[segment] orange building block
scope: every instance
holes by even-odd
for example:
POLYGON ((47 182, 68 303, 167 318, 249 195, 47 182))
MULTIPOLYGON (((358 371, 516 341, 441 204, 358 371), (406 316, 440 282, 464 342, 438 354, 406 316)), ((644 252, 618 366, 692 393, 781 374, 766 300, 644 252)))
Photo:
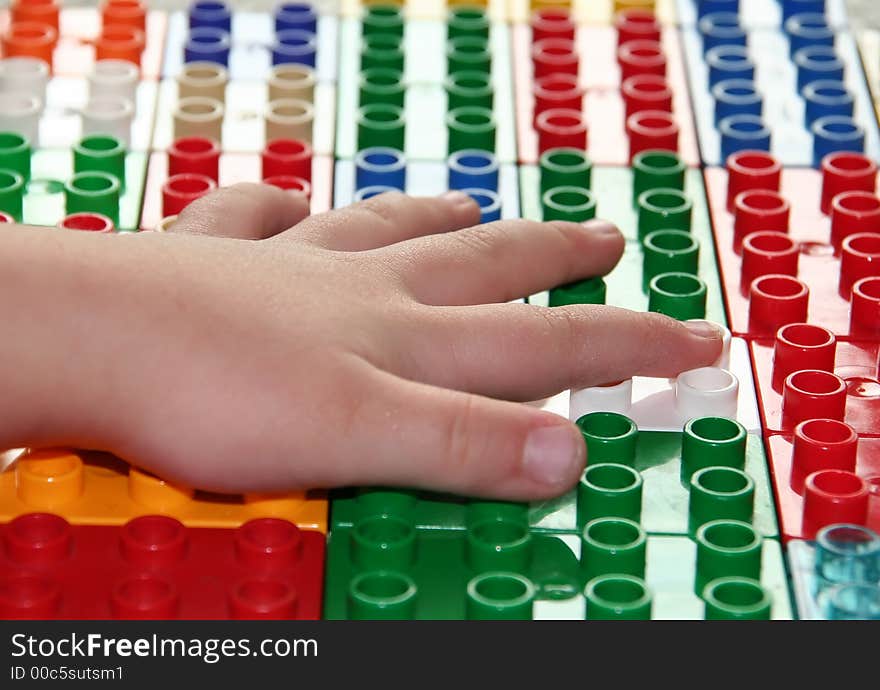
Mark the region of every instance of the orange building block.
POLYGON ((53 27, 57 33, 59 29, 59 13, 60 9, 55 0, 14 0, 10 5, 10 12, 11 18, 13 23, 26 22, 34 22, 47 24, 53 27))
POLYGON ((112 25, 103 27, 102 32, 96 42, 95 49, 95 60, 110 59, 117 59, 132 62, 140 67, 141 57, 146 45, 145 33, 141 30, 127 25, 112 25))
POLYGON ((145 3, 140 0, 107 0, 101 7, 102 26, 106 27, 114 25, 123 25, 132 27, 146 32, 146 16, 147 12, 145 3))
POLYGON ((60 515, 73 524, 120 525, 135 517, 152 514, 172 516, 188 527, 236 527, 254 518, 271 517, 286 519, 301 528, 326 532, 328 504, 323 492, 293 492, 280 495, 223 495, 197 491, 170 483, 106 454, 59 449, 27 451, 10 467, 0 474, 0 522, 26 513, 48 512, 60 515))
POLYGON ((1 40, 3 57, 32 57, 40 59, 51 65, 53 54, 58 38, 58 33, 51 25, 39 22, 25 21, 11 23, 4 32, 1 40))

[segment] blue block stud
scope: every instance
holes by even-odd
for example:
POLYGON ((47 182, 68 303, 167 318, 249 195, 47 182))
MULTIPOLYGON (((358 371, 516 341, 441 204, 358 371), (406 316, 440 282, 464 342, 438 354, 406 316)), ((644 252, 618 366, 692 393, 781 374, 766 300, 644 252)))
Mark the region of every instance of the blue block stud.
POLYGON ((721 12, 739 14, 739 0, 696 0, 698 18, 701 18, 709 14, 721 12))
POLYGON ((825 0, 782 0, 782 7, 783 23, 791 17, 795 15, 806 13, 820 14, 825 15, 825 0))
POLYGON ((276 32, 292 29, 317 33, 317 27, 318 13, 311 4, 299 2, 281 4, 276 10, 274 15, 276 32))
POLYGON ((755 67, 745 46, 731 45, 721 45, 707 51, 706 60, 709 67, 709 82, 710 88, 721 81, 732 79, 738 79, 750 81, 754 80, 755 67))
POLYGON ((811 129, 813 136, 813 166, 818 168, 822 160, 827 154, 840 151, 847 151, 860 153, 864 151, 865 129, 851 117, 833 115, 820 118, 813 122, 811 129))
POLYGON ((200 61, 205 61, 227 66, 229 62, 230 45, 231 45, 229 32, 211 27, 203 27, 190 30, 184 50, 184 59, 185 63, 200 61))
POLYGON ((834 524, 821 528, 816 535, 815 565, 816 587, 817 591, 829 585, 848 583, 869 584, 880 584, 880 535, 867 527, 851 524, 834 524))
POLYGON ((762 113, 763 99, 754 82, 736 79, 720 81, 710 90, 715 101, 714 115, 716 128, 723 119, 735 115, 752 115, 760 117, 762 113))
POLYGON ((854 96, 842 82, 820 80, 807 84, 801 92, 805 102, 805 123, 808 128, 818 118, 834 115, 839 116, 852 117, 854 112, 854 96))
POLYGON ((272 47, 272 61, 273 65, 293 63, 315 67, 316 62, 317 44, 316 33, 295 29, 291 29, 278 32, 272 47))
POLYGON ((850 584, 841 584, 829 588, 819 599, 820 605, 825 616, 830 620, 880 620, 880 585, 850 584))
POLYGON ((355 184, 357 190, 376 187, 384 187, 404 191, 406 186, 406 165, 404 154, 396 149, 385 147, 372 147, 357 152, 355 159, 355 184))
POLYGON ((361 188, 356 191, 354 197, 354 202, 360 202, 387 192, 400 191, 394 187, 379 185, 361 188))
POLYGON ((784 28, 789 40, 790 57, 793 58, 794 54, 802 48, 818 45, 834 47, 834 31, 830 28, 824 15, 807 13, 794 15, 785 22, 784 28))
POLYGON ((199 28, 204 27, 220 29, 231 33, 231 12, 228 6, 223 2, 215 0, 201 0, 191 5, 189 11, 189 24, 191 28, 199 28))
POLYGON ((844 81, 844 62, 837 54, 833 47, 819 45, 805 47, 796 52, 793 59, 797 70, 797 88, 799 93, 810 82, 821 80, 844 81))
POLYGON ((720 45, 734 45, 747 46, 747 34, 740 24, 738 15, 731 13, 721 12, 707 15, 699 20, 698 27, 702 40, 704 54, 709 50, 720 45))
POLYGON ((485 223, 500 220, 501 216, 501 197, 497 192, 487 189, 472 188, 460 190, 467 194, 479 204, 481 216, 480 222, 485 223))
POLYGON ((499 163, 497 158, 492 152, 474 149, 464 149, 456 152, 449 156, 447 163, 449 174, 448 185, 450 189, 460 190, 472 188, 498 191, 499 163))
POLYGON ((761 118, 754 115, 734 115, 720 121, 719 128, 721 139, 721 160, 725 162, 730 155, 742 150, 751 150, 770 151, 771 139, 771 132, 761 118))

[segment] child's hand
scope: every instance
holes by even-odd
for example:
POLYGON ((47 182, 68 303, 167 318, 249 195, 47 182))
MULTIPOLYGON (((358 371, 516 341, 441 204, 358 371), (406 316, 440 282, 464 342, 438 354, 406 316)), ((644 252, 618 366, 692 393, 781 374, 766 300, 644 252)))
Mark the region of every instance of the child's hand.
POLYGON ((169 232, 126 237, 52 232, 53 242, 62 244, 63 263, 79 268, 72 285, 61 280, 48 299, 67 299, 66 310, 46 333, 65 354, 54 397, 63 396, 57 414, 47 411, 25 441, 102 448, 161 475, 200 488, 224 491, 270 491, 343 485, 401 485, 512 499, 535 499, 559 494, 575 483, 586 462, 579 430, 566 419, 514 401, 536 400, 567 388, 605 383, 637 375, 668 376, 712 362, 720 352, 720 335, 711 328, 686 325, 666 317, 601 306, 541 307, 506 302, 567 282, 610 272, 622 254, 624 239, 611 224, 509 221, 478 225, 478 207, 460 192, 427 199, 389 193, 345 209, 308 217, 304 198, 266 186, 236 185, 199 200, 185 210, 169 232))

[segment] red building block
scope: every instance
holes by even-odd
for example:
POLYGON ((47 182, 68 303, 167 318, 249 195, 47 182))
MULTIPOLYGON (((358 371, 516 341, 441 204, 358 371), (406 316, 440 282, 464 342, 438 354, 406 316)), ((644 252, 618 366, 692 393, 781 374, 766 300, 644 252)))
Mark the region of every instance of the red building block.
POLYGON ((850 289, 859 278, 880 276, 880 238, 861 234, 849 238, 850 246, 848 251, 841 248, 841 256, 835 256, 831 238, 832 221, 820 210, 822 176, 819 171, 802 168, 787 168, 781 172, 779 195, 790 204, 788 230, 782 237, 766 233, 739 249, 735 244, 735 217, 727 210, 728 172, 721 168, 706 168, 705 173, 706 187, 716 240, 717 255, 726 297, 731 329, 737 336, 773 336, 775 327, 753 333, 749 325, 751 280, 765 272, 789 274, 795 276, 808 290, 807 322, 823 326, 839 336, 863 336, 880 330, 880 323, 872 324, 865 321, 880 315, 873 306, 875 286, 867 285, 867 294, 857 297, 860 324, 851 332, 850 289))
POLYGON ((236 529, 188 528, 172 518, 161 516, 141 516, 120 527, 72 526, 61 517, 46 513, 29 513, 0 526, 0 618, 73 619, 135 618, 140 619, 271 619, 319 619, 321 611, 325 541, 322 533, 303 531, 283 520, 268 518, 253 520, 236 529))

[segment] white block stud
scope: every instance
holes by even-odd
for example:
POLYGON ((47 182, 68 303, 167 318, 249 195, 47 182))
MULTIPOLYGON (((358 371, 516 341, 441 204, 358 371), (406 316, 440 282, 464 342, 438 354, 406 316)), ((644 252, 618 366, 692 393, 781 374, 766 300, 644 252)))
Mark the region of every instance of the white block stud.
POLYGON ((294 139, 311 143, 314 118, 314 107, 310 102, 299 99, 281 99, 269 102, 265 115, 265 141, 268 142, 277 139, 294 139))
POLYGON ((122 142, 126 149, 130 148, 132 122, 134 117, 134 103, 128 99, 115 97, 108 97, 91 100, 82 112, 82 136, 100 134, 112 136, 122 142))
POLYGON ((620 382, 608 385, 572 390, 570 394, 569 407, 569 420, 574 421, 587 414, 595 412, 614 412, 625 415, 629 414, 632 403, 632 396, 633 384, 631 378, 620 382))
POLYGON ((171 215, 163 218, 159 221, 154 229, 157 232, 167 232, 177 219, 179 217, 176 215, 171 215))
POLYGON ((711 367, 704 367, 684 372, 677 377, 675 385, 676 405, 679 418, 683 424, 692 419, 709 416, 723 417, 736 419, 738 391, 739 384, 736 377, 726 369, 711 367))
POLYGON ((173 115, 175 140, 184 137, 197 136, 211 138, 219 142, 222 141, 222 128, 225 109, 223 103, 216 99, 197 96, 181 98, 174 109, 173 115))
POLYGON ((45 103, 46 97, 46 89, 49 79, 49 68, 46 62, 37 58, 27 57, 11 57, 0 60, 0 93, 4 94, 15 93, 25 93, 38 97, 41 103, 45 103))
POLYGON ((15 132, 27 138, 34 149, 39 143, 39 125, 43 104, 42 100, 35 95, 24 93, 13 93, 0 96, 0 131, 10 131, 15 132))
POLYGON ((132 102, 136 109, 137 89, 140 77, 138 67, 134 64, 128 61, 113 59, 98 60, 88 77, 89 89, 89 100, 97 100, 111 98, 126 99, 132 102))
POLYGON ((221 65, 209 62, 202 62, 199 61, 185 64, 177 78, 179 99, 193 97, 212 98, 225 104, 225 92, 229 77, 227 69, 221 65))

